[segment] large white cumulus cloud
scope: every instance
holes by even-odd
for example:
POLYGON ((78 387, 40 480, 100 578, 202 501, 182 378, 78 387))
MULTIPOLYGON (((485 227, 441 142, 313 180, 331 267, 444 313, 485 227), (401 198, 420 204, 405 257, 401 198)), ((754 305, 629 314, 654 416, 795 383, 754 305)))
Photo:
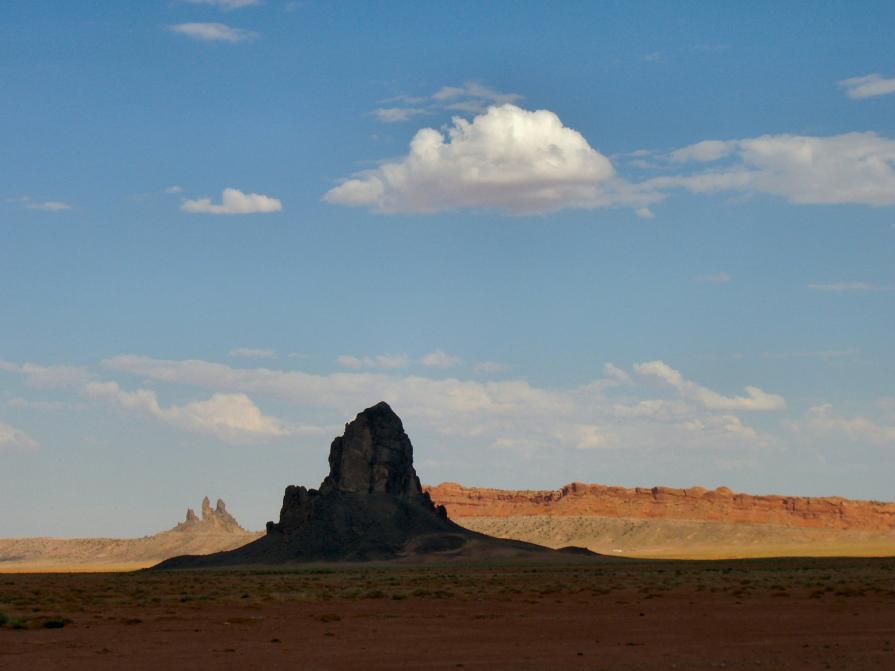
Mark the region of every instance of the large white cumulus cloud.
MULTIPOLYGON (((368 207, 381 212, 434 212, 458 208, 478 208, 497 209, 515 213, 540 213, 571 207, 593 208, 626 200, 624 185, 619 183, 610 160, 592 147, 579 132, 565 126, 556 114, 548 110, 527 111, 509 103, 490 108, 470 121, 456 116, 444 133, 432 128, 421 129, 415 135, 406 156, 357 175, 329 191, 325 196, 326 202, 368 207)), ((638 196, 642 204, 650 199, 638 196)))

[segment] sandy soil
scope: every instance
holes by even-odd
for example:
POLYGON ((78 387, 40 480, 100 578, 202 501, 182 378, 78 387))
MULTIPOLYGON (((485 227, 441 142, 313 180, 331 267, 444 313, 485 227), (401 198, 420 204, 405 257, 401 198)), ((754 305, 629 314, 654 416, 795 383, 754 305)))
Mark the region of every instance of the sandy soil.
POLYGON ((261 536, 261 532, 216 533, 200 532, 196 533, 169 531, 145 537, 130 539, 100 538, 69 539, 46 537, 16 538, 0 538, 0 574, 9 572, 96 571, 128 571, 152 566, 169 557, 184 554, 206 554, 239 547, 261 536))
POLYGON ((5 669, 433 669, 814 669, 895 669, 895 559, 805 559, 722 562, 607 561, 567 566, 367 566, 214 572, 145 572, 132 574, 0 575, 0 611, 7 615, 7 626, 0 630, 0 668, 5 669), (65 627, 44 629, 49 620, 65 627))
POLYGON ((557 548, 571 545, 588 548, 601 554, 653 558, 682 559, 722 559, 797 556, 895 556, 895 532, 817 528, 798 528, 780 525, 713 522, 661 518, 651 519, 638 519, 589 516, 531 516, 488 517, 482 516, 457 518, 457 522, 465 527, 493 536, 516 539, 557 548))

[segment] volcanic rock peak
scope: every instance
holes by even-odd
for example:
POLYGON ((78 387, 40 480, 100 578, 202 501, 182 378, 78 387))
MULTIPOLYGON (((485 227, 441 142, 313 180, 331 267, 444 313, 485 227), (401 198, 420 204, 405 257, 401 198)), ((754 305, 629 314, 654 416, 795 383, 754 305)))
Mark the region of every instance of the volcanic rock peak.
POLYGON ((321 494, 337 491, 346 493, 365 494, 382 493, 403 498, 411 498, 420 495, 423 488, 413 466, 413 448, 400 419, 387 403, 381 402, 358 414, 354 421, 346 424, 344 435, 335 439, 331 444, 329 458, 330 472, 320 487, 321 494))

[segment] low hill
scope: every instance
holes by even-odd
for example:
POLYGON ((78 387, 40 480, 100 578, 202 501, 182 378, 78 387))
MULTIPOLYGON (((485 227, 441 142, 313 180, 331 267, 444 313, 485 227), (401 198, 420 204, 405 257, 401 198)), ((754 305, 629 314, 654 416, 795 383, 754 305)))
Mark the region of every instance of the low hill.
POLYGON ((167 558, 182 554, 206 554, 239 547, 258 538, 262 534, 243 529, 226 509, 224 502, 219 499, 213 509, 207 497, 202 502, 201 517, 188 508, 184 521, 169 530, 154 535, 131 539, 99 538, 77 538, 71 539, 44 537, 0 539, 0 572, 101 571, 132 570, 151 566, 167 558))

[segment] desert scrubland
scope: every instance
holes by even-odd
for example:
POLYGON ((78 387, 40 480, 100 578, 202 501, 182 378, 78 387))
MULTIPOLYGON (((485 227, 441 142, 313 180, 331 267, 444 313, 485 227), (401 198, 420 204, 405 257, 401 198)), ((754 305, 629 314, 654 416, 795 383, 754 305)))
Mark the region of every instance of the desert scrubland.
POLYGON ((895 559, 807 559, 706 562, 640 561, 622 559, 551 565, 350 565, 101 574, 10 574, 0 578, 0 609, 7 624, 0 631, 0 669, 156 669, 160 668, 273 669, 639 669, 813 669, 886 670, 895 667, 895 559))

